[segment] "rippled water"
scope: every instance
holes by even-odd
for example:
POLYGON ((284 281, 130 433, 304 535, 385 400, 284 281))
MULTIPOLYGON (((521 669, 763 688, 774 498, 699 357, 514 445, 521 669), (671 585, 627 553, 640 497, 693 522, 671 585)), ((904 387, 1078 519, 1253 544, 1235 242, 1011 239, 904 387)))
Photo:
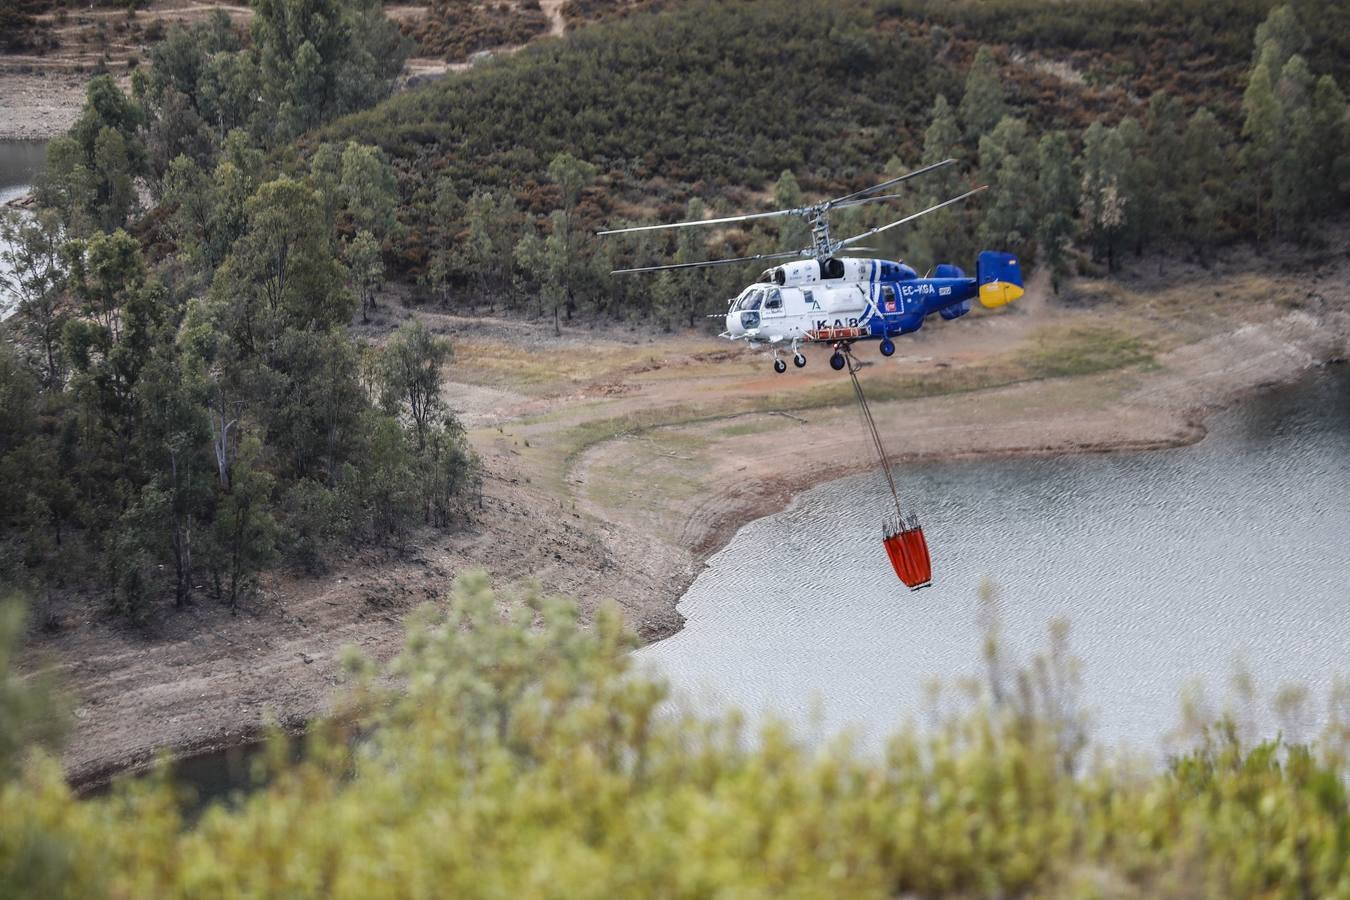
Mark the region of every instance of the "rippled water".
MULTIPOLYGON (((846 479, 805 492, 784 512, 746 525, 691 586, 678 608, 688 619, 681 633, 639 652, 699 705, 728 701, 748 711, 772 710, 827 733, 846 725, 859 727, 867 740, 882 737, 925 710, 924 682, 936 676, 948 682, 979 671, 978 586, 986 576, 998 585, 1005 641, 1024 655, 1043 646, 1047 623, 1058 615, 1070 619, 1073 649, 1082 659, 1097 735, 1110 745, 1152 749, 1177 721, 1181 688, 1190 679, 1201 678, 1219 700, 1241 659, 1263 689, 1298 681, 1323 698, 1333 676, 1350 673, 1350 375, 1343 365, 1253 399, 1212 419, 1208 436, 1196 446, 1164 451, 936 464, 900 470, 900 485, 921 515, 934 560, 934 586, 911 594, 895 579, 880 541, 880 523, 890 500, 879 474, 846 479)), ((886 435, 894 450, 902 449, 903 435, 886 435)))

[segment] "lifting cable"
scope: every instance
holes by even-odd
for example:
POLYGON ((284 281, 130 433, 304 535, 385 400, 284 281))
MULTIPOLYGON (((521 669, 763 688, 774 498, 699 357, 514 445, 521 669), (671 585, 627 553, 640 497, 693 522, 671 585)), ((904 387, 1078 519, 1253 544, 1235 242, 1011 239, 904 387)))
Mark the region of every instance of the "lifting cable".
POLYGON ((888 457, 877 426, 862 389, 857 373, 862 365, 851 352, 850 348, 846 346, 840 349, 845 357, 854 392, 861 412, 864 424, 872 439, 885 478, 893 498, 898 517, 903 521, 904 515, 888 457))
POLYGON ((878 428, 865 397, 857 373, 862 366, 852 354, 847 344, 839 349, 845 358, 864 426, 870 435, 895 506, 896 520, 883 522, 883 543, 896 574, 912 591, 931 584, 931 560, 923 532, 916 515, 905 516, 887 454, 878 428))

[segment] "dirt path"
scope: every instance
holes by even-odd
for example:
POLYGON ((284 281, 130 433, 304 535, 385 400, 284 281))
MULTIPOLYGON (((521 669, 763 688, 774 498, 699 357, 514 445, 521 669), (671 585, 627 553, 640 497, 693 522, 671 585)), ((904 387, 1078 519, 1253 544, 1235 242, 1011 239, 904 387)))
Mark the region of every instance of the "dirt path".
POLYGON ((565 0, 540 0, 540 7, 548 17, 550 22, 549 35, 560 38, 565 32, 566 25, 562 10, 565 0))
MULTIPOLYGON (((340 657, 348 644, 380 660, 398 652, 406 612, 443 595, 456 572, 485 567, 499 586, 526 581, 578 599, 586 616, 604 599, 614 599, 645 639, 657 639, 679 628, 675 604, 706 558, 747 521, 782 508, 796 491, 871 464, 845 384, 814 348, 806 369, 775 376, 764 355, 705 337, 568 329, 555 338, 550 324, 422 313, 417 314, 455 345, 443 395, 465 420, 486 472, 481 508, 454 534, 424 532, 400 550, 369 550, 319 578, 273 576, 261 597, 235 617, 204 599, 184 613, 167 615, 148 633, 123 628, 99 615, 68 613, 59 632, 38 640, 25 657, 26 666, 58 665, 80 702, 66 761, 73 779, 85 783, 150 760, 158 749, 186 753, 244 741, 269 720, 298 725, 320 712, 341 681, 340 657)), ((1078 452, 1177 445, 1200 438, 1206 413, 1264 385, 1295 379, 1317 363, 1350 355, 1350 265, 1344 261, 1312 282, 1273 275, 1255 266, 1222 277, 1184 271, 1126 286, 1079 282, 1071 304, 1032 294, 1022 311, 932 323, 886 361, 865 347, 862 375, 883 432, 898 458, 1078 452), (1152 353, 1143 361, 1064 378, 1038 376, 1035 361, 1083 352, 1083 333, 1109 347, 1118 335, 1136 335, 1152 353)), ((410 313, 386 306, 385 330, 410 313)))

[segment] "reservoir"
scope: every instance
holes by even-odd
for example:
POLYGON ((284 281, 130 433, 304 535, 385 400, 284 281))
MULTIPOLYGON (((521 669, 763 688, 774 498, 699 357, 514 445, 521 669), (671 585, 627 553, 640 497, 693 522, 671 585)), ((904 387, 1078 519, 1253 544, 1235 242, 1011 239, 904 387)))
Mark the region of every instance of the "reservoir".
MULTIPOLYGON (((815 736, 852 728, 871 746, 909 721, 926 720, 926 684, 982 675, 980 583, 991 582, 1005 647, 1023 661, 1046 646, 1047 626, 1057 616, 1069 620, 1071 649, 1082 661, 1086 698, 1100 743, 1155 755, 1178 722, 1183 688, 1201 683, 1216 713, 1237 672, 1245 668, 1267 699, 1284 684, 1306 686, 1310 700, 1291 737, 1314 737, 1334 678, 1350 672, 1350 369, 1333 365, 1294 385, 1260 394, 1208 420, 1209 435, 1195 445, 1171 450, 1041 458, 1009 458, 897 467, 898 484, 923 523, 933 558, 934 585, 911 594, 891 571, 880 537, 890 498, 879 472, 826 484, 801 494, 784 512, 745 525, 697 578, 678 606, 688 621, 679 633, 638 653, 669 678, 680 696, 701 709, 730 703, 753 715, 771 710, 815 736)), ((1274 734, 1277 722, 1265 703, 1254 717, 1263 733, 1274 734)), ((891 452, 904 453, 903 434, 886 434, 891 452)), ((869 453, 861 432, 856 453, 869 453)))
MULTIPOLYGON (((810 739, 852 729, 871 747, 909 721, 925 721, 927 684, 981 674, 981 582, 994 583, 1005 646, 1022 660, 1044 647, 1047 625, 1056 616, 1069 619, 1072 651, 1083 661, 1085 692, 1099 744, 1156 756, 1178 720, 1181 692, 1188 682, 1204 684, 1217 711, 1239 664, 1268 696, 1284 683, 1304 685, 1312 698, 1298 738, 1314 737, 1333 677, 1350 675, 1350 365, 1317 370, 1299 383, 1257 395, 1210 419, 1207 438, 1192 446, 1170 450, 1059 457, 994 459, 898 467, 899 483, 923 518, 934 560, 934 585, 911 594, 895 577, 882 547, 880 523, 890 499, 880 474, 843 479, 802 493, 785 511, 745 525, 697 578, 678 606, 688 622, 675 636, 637 651, 638 660, 668 677, 681 700, 707 714, 732 704, 753 715, 773 711, 810 739)), ((251 744, 177 762, 177 778, 196 792, 195 810, 253 785, 248 766, 260 747, 251 744)), ((1273 734, 1275 718, 1263 712, 1260 725, 1273 734)), ((894 450, 902 450, 902 435, 887 435, 894 450)), ((871 452, 860 434, 857 453, 871 452)))

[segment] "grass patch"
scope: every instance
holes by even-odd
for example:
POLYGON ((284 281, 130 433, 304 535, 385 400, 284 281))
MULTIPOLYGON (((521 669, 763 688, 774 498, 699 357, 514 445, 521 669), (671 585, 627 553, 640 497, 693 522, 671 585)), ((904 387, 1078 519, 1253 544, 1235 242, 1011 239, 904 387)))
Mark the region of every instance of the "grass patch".
POLYGON ((1141 338, 1107 326, 1084 325, 1042 330, 1032 345, 1018 354, 1019 360, 1034 378, 1060 377, 1091 374, 1136 365, 1154 365, 1154 359, 1149 347, 1141 338))
POLYGON ((717 430, 716 435, 728 438, 763 433, 781 428, 791 420, 780 417, 758 417, 735 423, 717 430))
POLYGON ((630 371, 659 366, 663 355, 654 351, 634 351, 633 347, 620 344, 608 345, 598 343, 583 347, 564 346, 533 349, 505 342, 480 339, 454 341, 455 358, 446 375, 453 380, 484 386, 514 389, 528 394, 548 394, 570 386, 582 386, 630 371))
MULTIPOLYGON (((817 409, 841 407, 853 403, 852 387, 846 379, 834 383, 792 392, 775 392, 703 404, 687 404, 643 410, 579 424, 558 435, 564 448, 563 469, 569 471, 583 452, 599 443, 619 437, 643 434, 651 430, 709 423, 751 413, 801 412, 817 409)), ((983 366, 903 376, 888 380, 868 379, 864 388, 870 402, 886 402, 962 393, 1004 386, 1028 379, 1027 368, 999 360, 983 366)), ((723 430, 734 429, 749 423, 736 423, 723 430)))
MULTIPOLYGON (((1156 364, 1148 342, 1117 328, 1099 325, 1083 325, 1044 329, 1027 348, 968 367, 904 374, 863 372, 864 389, 870 403, 884 403, 977 392, 1039 379, 1093 374, 1131 366, 1151 366, 1156 364)), ((852 405, 854 393, 845 375, 840 380, 801 390, 773 392, 721 401, 654 408, 582 422, 557 434, 563 472, 569 471, 587 449, 611 439, 644 434, 655 429, 704 424, 756 413, 801 412, 852 405)), ((777 425, 766 420, 729 423, 716 433, 727 438, 769 430, 777 425)))

